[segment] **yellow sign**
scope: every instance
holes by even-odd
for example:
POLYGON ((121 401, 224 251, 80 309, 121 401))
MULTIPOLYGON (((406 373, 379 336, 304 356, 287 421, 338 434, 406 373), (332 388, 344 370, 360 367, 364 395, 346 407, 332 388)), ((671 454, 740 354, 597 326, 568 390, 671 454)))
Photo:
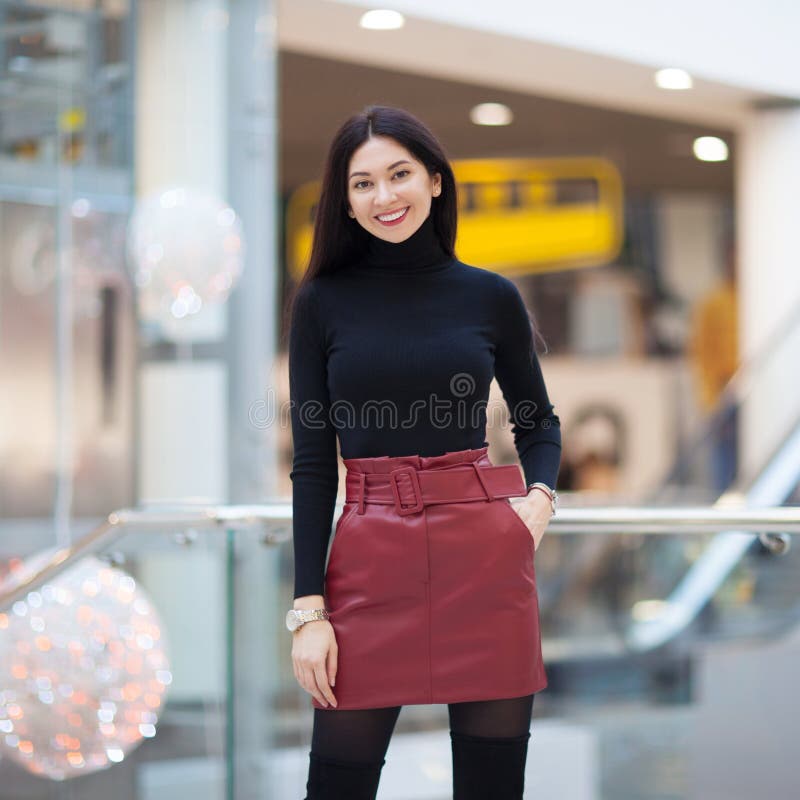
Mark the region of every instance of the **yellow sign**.
POLYGON ((58 117, 59 129, 63 132, 73 132, 83 130, 86 124, 86 113, 84 108, 72 107, 61 112, 58 117))
MULTIPOLYGON (((508 274, 523 274, 586 267, 613 261, 620 252, 623 234, 623 193, 621 177, 613 163, 601 158, 565 158, 561 159, 476 159, 454 160, 452 164, 457 183, 459 209, 456 254, 462 262, 508 274)), ((301 185, 290 197, 287 212, 287 257, 291 275, 298 280, 308 263, 313 232, 313 215, 320 188, 319 180, 301 185)))

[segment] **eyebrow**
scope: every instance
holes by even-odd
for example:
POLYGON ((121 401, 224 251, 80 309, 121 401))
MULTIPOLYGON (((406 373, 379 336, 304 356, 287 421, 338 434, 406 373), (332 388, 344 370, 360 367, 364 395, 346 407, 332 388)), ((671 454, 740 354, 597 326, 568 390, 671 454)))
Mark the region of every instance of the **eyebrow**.
MULTIPOLYGON (((392 169, 399 165, 404 163, 411 164, 411 162, 406 159, 395 162, 387 167, 387 171, 392 169)), ((370 172, 353 172, 349 177, 351 178, 355 176, 359 176, 363 175, 366 176, 370 175, 370 172)))

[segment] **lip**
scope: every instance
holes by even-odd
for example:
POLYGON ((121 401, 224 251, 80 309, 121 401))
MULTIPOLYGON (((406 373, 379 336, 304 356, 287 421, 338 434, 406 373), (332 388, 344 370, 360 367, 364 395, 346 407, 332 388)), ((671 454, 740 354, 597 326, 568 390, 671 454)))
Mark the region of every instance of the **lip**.
MULTIPOLYGON (((379 219, 377 215, 374 217, 378 223, 384 226, 389 227, 397 225, 406 219, 408 211, 411 207, 406 207, 404 212, 402 216, 392 221, 386 222, 379 219)), ((382 212, 386 214, 396 213, 397 210, 389 212, 382 212)))

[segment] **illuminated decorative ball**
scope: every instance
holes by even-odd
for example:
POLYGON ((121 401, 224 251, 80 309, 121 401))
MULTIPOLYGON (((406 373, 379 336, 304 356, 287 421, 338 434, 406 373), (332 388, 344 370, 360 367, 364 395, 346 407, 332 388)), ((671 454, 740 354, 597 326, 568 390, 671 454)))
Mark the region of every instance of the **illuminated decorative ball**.
POLYGON ((60 781, 106 768, 122 760, 146 738, 153 737, 171 679, 164 629, 152 603, 130 575, 89 556, 0 613, 0 742, 3 753, 34 774, 60 781))
POLYGON ((141 316, 146 320, 159 322, 178 333, 181 328, 177 323, 199 313, 205 304, 224 302, 237 282, 243 269, 244 241, 241 222, 232 208, 213 195, 175 186, 150 195, 137 202, 130 220, 127 240, 128 258, 138 290, 141 316))

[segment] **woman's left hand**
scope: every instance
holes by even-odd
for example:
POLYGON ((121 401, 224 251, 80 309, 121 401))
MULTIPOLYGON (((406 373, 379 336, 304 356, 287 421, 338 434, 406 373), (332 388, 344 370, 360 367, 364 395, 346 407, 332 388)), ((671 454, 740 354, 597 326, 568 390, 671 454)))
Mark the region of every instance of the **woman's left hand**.
POLYGON ((525 498, 512 506, 529 529, 534 540, 534 546, 537 551, 547 526, 552 516, 551 502, 544 492, 535 489, 530 491, 525 498))

